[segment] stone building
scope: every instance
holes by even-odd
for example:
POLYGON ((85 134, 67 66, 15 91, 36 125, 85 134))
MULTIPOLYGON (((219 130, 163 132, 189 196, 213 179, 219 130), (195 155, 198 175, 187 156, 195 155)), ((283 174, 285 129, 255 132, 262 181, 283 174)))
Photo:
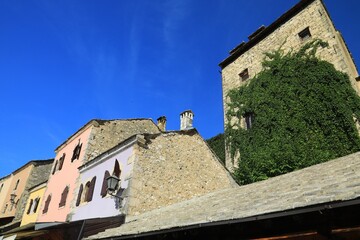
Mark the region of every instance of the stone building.
MULTIPOLYGON (((262 70, 262 61, 264 57, 264 53, 276 50, 280 48, 286 52, 292 50, 297 50, 306 43, 312 39, 320 39, 329 43, 329 47, 318 49, 317 56, 333 64, 337 70, 344 72, 348 74, 353 87, 359 94, 359 79, 357 69, 349 51, 339 31, 337 31, 322 1, 323 0, 301 0, 300 2, 280 17, 267 27, 263 26, 250 35, 247 42, 243 42, 232 50, 230 51, 230 55, 218 65, 222 68, 222 79, 223 101, 225 126, 229 120, 225 117, 227 110, 227 104, 229 100, 226 96, 230 90, 238 87, 247 84, 249 80, 262 70)), ((226 155, 226 165, 228 169, 232 169, 238 165, 237 162, 230 158, 229 154, 226 155)), ((241 127, 245 127, 246 121, 240 121, 241 127)), ((238 122, 240 119, 232 119, 231 121, 238 122)))
POLYGON ((7 192, 4 191, 1 195, 4 196, 4 205, 1 211, 0 218, 10 218, 11 222, 6 225, 0 227, 0 233, 7 228, 16 227, 20 224, 30 192, 31 188, 47 180, 53 162, 53 158, 49 160, 41 160, 31 161, 26 164, 13 172, 11 175, 11 181, 6 183, 10 184, 7 188, 7 192))
POLYGON ((103 153, 131 136, 135 134, 148 133, 156 133, 160 132, 157 126, 149 119, 126 119, 124 120, 91 120, 71 136, 63 143, 55 149, 56 156, 41 205, 37 222, 66 222, 71 209, 70 206, 76 199, 77 193, 75 193, 79 183, 78 181, 79 175, 78 167, 95 157, 103 153))
POLYGON ((139 214, 211 192, 237 186, 230 175, 194 128, 188 130, 164 132, 156 134, 135 135, 126 140, 103 154, 86 163, 80 167, 80 183, 77 189, 77 200, 72 207, 71 216, 67 217, 73 221, 103 217, 110 217, 122 214, 127 217, 139 214), (110 176, 114 176, 121 180, 118 186, 111 196, 107 191, 106 179, 110 176))

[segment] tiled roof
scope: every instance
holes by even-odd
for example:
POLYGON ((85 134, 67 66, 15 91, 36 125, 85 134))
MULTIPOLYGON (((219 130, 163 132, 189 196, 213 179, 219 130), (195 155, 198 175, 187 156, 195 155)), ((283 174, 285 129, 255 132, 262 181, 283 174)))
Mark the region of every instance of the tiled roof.
POLYGON ((333 203, 355 199, 360 197, 360 152, 300 170, 263 181, 235 188, 219 191, 152 211, 130 218, 126 219, 126 223, 117 228, 109 229, 104 232, 98 234, 90 237, 87 239, 97 239, 138 234, 143 234, 163 230, 167 230, 180 227, 186 227, 199 224, 206 224, 232 220, 239 220, 259 216, 300 209, 321 204, 333 203))

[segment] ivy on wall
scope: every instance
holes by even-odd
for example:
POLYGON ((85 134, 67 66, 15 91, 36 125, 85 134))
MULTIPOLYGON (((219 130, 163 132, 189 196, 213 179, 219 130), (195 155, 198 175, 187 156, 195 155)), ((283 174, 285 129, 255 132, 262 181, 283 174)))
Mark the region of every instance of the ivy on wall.
POLYGON ((211 138, 206 140, 206 141, 210 147, 221 161, 222 162, 225 164, 225 143, 224 134, 222 133, 211 138))
POLYGON ((360 150, 360 138, 354 120, 360 119, 360 99, 351 85, 347 75, 335 69, 333 65, 316 57, 316 52, 319 47, 327 47, 327 43, 320 40, 314 40, 304 45, 299 51, 286 53, 279 50, 267 54, 263 62, 263 70, 244 86, 231 90, 228 94, 229 99, 225 132, 226 143, 232 157, 240 157, 239 167, 234 174, 241 185, 269 178, 352 153, 360 150), (250 113, 252 114, 251 127, 247 129, 240 126, 240 119, 250 113))

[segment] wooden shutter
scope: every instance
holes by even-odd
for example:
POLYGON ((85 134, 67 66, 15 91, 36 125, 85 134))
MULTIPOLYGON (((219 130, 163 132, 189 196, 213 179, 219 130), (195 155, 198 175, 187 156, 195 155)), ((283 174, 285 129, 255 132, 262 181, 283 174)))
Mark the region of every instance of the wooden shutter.
POLYGON ((110 178, 110 173, 107 171, 106 170, 104 176, 103 180, 102 187, 100 195, 103 197, 105 197, 107 194, 107 180, 106 180, 109 176, 110 178))
POLYGON ((90 183, 90 184, 87 194, 87 199, 85 199, 89 202, 92 201, 93 194, 96 181, 96 177, 93 177, 90 183))
POLYGON ((77 199, 76 204, 76 206, 79 206, 81 201, 82 194, 83 190, 83 184, 81 184, 79 190, 77 199))
POLYGON ((33 203, 33 199, 31 199, 30 202, 29 207, 27 211, 27 214, 29 214, 31 210, 33 203))
POLYGON ((33 212, 36 213, 40 200, 39 196, 38 198, 35 199, 34 204, 33 212))
POLYGON ((118 160, 115 161, 115 162, 113 174, 114 175, 119 178, 120 178, 120 177, 121 172, 118 160))
POLYGON ((59 172, 61 170, 65 159, 65 153, 63 153, 63 154, 59 161, 59 172))
POLYGON ((56 160, 52 173, 53 174, 56 172, 58 163, 58 160, 56 160))
POLYGON ((70 187, 66 186, 61 196, 61 201, 60 199, 59 207, 62 207, 66 205, 66 201, 69 189, 69 188, 70 187))
POLYGON ((45 205, 43 210, 43 214, 46 213, 47 213, 48 209, 51 199, 51 195, 50 194, 47 198, 46 202, 45 200, 45 205))

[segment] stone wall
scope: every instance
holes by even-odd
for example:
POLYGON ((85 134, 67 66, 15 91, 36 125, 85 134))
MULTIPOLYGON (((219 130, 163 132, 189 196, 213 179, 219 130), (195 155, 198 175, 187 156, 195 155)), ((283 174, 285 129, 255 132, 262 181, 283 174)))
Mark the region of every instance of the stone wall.
POLYGON ((134 164, 129 187, 129 196, 127 210, 128 215, 136 215, 154 209, 182 201, 211 192, 223 189, 237 186, 227 171, 219 161, 195 129, 184 132, 172 132, 160 134, 153 138, 148 139, 145 146, 137 146, 136 151, 129 161, 134 164))
POLYGON ((28 179, 24 190, 21 196, 17 205, 14 221, 16 221, 21 220, 25 211, 26 204, 30 193, 29 189, 38 185, 46 181, 49 177, 52 166, 53 160, 47 160, 40 163, 36 163, 34 164, 28 179))
POLYGON ((95 124, 90 135, 84 159, 84 163, 103 153, 113 147, 130 137, 136 134, 149 133, 159 133, 160 131, 158 127, 149 119, 132 119, 130 120, 119 120, 99 121, 98 120, 99 124, 95 124))
MULTIPOLYGON (((356 67, 340 34, 334 27, 326 10, 320 0, 316 0, 309 5, 276 29, 262 40, 222 69, 222 79, 224 112, 226 115, 228 99, 227 95, 230 90, 248 83, 249 80, 241 81, 239 74, 248 68, 249 78, 250 79, 262 70, 262 62, 265 52, 276 50, 280 48, 286 52, 291 50, 295 51, 312 39, 320 39, 329 43, 329 48, 318 48, 318 57, 333 64, 337 70, 347 73, 355 90, 359 92, 357 82, 355 79, 358 75, 356 67), (312 37, 303 40, 299 37, 299 33, 308 27, 312 37)), ((226 165, 229 170, 237 165, 230 158, 229 154, 226 155, 226 165)), ((228 121, 224 115, 225 125, 228 121)), ((236 124, 238 119, 232 120, 236 124)))

